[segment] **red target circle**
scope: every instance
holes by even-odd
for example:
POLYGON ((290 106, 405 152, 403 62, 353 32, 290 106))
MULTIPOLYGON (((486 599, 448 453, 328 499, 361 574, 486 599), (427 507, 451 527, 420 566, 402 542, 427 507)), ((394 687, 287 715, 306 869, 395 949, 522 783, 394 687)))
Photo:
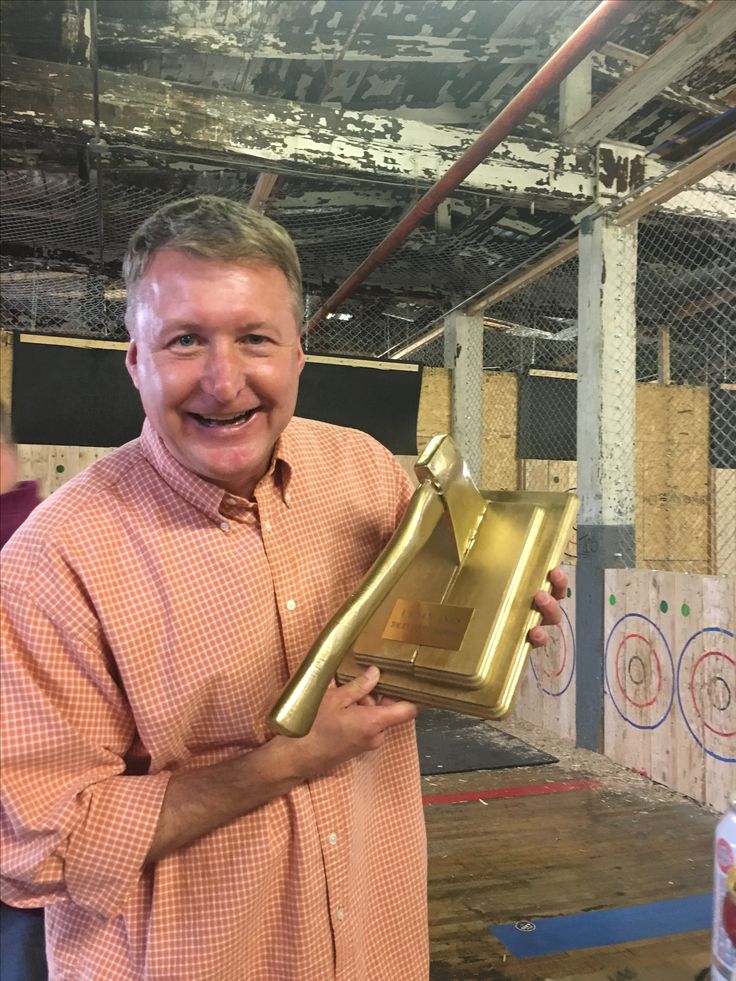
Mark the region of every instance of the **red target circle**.
MULTIPOLYGON (((710 650, 702 653, 693 666, 690 674, 689 691, 694 709, 705 728, 716 735, 727 738, 736 737, 736 730, 728 732, 717 729, 706 720, 702 706, 698 701, 696 690, 696 674, 708 658, 721 658, 736 672, 736 660, 723 652, 716 650, 710 650)), ((703 690, 709 692, 711 696, 711 703, 719 710, 725 710, 730 705, 732 697, 732 687, 718 673, 710 683, 702 686, 703 690), (727 700, 723 708, 715 703, 722 685, 727 700), (714 680, 717 685, 712 685, 714 680)))
MULTIPOLYGON (((639 633, 630 633, 625 635, 619 644, 615 656, 615 670, 618 687, 625 700, 638 709, 648 708, 655 703, 662 689, 662 668, 659 656, 653 644, 639 633), (622 660, 622 651, 627 642, 633 639, 640 641, 649 648, 649 660, 653 660, 656 665, 657 686, 654 694, 648 701, 638 701, 631 697, 626 688, 621 672, 622 660)), ((646 679, 646 663, 637 655, 629 660, 627 667, 627 672, 632 682, 636 685, 644 683, 646 679), (632 671, 632 665, 637 664, 637 674, 640 666, 643 672, 642 676, 636 677, 632 671)))

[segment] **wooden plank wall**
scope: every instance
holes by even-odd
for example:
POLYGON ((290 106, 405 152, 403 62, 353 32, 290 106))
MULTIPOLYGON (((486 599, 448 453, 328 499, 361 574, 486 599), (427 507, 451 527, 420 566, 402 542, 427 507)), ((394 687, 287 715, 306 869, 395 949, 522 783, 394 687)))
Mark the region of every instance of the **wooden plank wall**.
POLYGON ((575 595, 576 587, 574 565, 564 565, 569 578, 568 597, 562 601, 563 620, 559 627, 549 628, 550 641, 545 647, 532 650, 512 708, 511 717, 527 721, 557 736, 575 741, 576 735, 575 683, 577 659, 575 595))
POLYGON ((736 583, 732 577, 710 577, 645 570, 609 570, 606 574, 605 714, 604 733, 605 756, 695 799, 725 810, 729 791, 736 789, 736 649, 733 641, 736 624, 736 583))
POLYGON ((19 479, 34 479, 38 481, 40 497, 46 498, 56 489, 96 460, 108 454, 115 447, 84 447, 30 444, 18 444, 19 479))

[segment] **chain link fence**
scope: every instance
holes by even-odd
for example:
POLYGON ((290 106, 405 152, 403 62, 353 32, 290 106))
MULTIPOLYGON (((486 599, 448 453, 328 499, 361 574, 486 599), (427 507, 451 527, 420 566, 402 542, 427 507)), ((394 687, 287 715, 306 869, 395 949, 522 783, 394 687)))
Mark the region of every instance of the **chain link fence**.
MULTIPOLYGON (((420 438, 449 425, 452 409, 451 355, 444 335, 447 316, 480 295, 488 298, 482 313, 482 381, 464 393, 465 410, 477 421, 482 443, 481 483, 487 488, 572 490, 577 486, 578 259, 573 250, 525 285, 504 289, 520 273, 548 260, 565 238, 574 244, 576 231, 569 215, 548 213, 536 217, 459 188, 447 206, 426 220, 356 293, 305 338, 307 353, 417 361, 423 365, 435 404, 420 426, 420 438)), ((620 435, 634 447, 636 553, 626 557, 627 564, 700 573, 736 573, 736 326, 734 322, 736 227, 733 218, 736 196, 732 173, 724 171, 709 178, 710 191, 688 190, 689 215, 662 204, 639 219, 636 271, 627 284, 636 314, 636 391, 616 391, 616 364, 611 362, 611 390, 619 400, 635 401, 635 432, 620 435)), ((195 193, 215 193, 248 202, 259 175, 255 168, 183 167, 175 180, 151 181, 151 165, 123 174, 109 160, 95 170, 95 182, 32 170, 0 171, 2 251, 0 258, 3 327, 32 332, 125 341, 123 284, 119 272, 122 253, 133 229, 160 204, 195 193)), ((302 258, 308 320, 419 198, 425 188, 382 182, 281 172, 266 212, 291 232, 302 258)), ((570 542, 567 558, 574 560, 576 543, 570 542)))

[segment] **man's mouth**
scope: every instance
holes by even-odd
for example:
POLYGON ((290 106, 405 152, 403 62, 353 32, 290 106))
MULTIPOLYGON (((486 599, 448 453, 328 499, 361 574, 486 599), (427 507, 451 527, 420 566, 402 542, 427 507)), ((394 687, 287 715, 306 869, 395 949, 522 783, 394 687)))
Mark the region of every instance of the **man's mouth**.
POLYGON ((259 407, 255 407, 244 412, 229 416, 211 416, 194 413, 188 413, 198 424, 210 428, 235 426, 249 420, 257 412, 259 407))

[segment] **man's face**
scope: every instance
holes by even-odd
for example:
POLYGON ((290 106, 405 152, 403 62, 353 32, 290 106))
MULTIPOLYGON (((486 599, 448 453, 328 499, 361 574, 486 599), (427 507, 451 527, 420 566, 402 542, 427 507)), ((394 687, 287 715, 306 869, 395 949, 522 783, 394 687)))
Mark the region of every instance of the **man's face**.
POLYGON ((300 372, 304 361, 291 293, 284 273, 275 266, 246 265, 201 259, 173 249, 156 251, 140 283, 129 329, 132 337, 126 359, 127 368, 138 391, 148 419, 174 457, 187 469, 238 496, 250 497, 256 485, 267 470, 276 441, 294 413, 300 372))

